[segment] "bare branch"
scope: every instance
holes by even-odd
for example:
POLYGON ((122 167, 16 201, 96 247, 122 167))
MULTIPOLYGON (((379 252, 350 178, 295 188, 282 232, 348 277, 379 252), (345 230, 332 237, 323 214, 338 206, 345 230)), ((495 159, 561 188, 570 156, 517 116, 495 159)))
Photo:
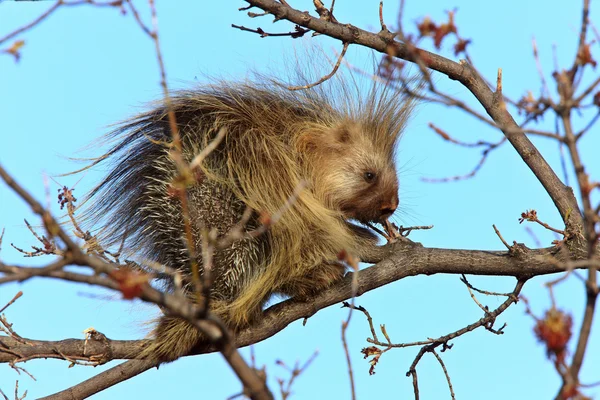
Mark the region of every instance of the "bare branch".
POLYGON ((432 352, 432 353, 436 358, 440 364, 441 366, 447 381, 452 399, 454 400, 455 399, 455 395, 451 381, 451 380, 445 365, 442 359, 439 355, 435 350, 430 351, 432 352))
POLYGON ((23 291, 19 291, 6 305, 1 308, 0 309, 0 313, 1 313, 5 310, 18 299, 23 295, 23 291))
MULTIPOLYGON (((380 261, 377 265, 362 270, 357 274, 357 296, 392 282, 412 276, 437 273, 463 274, 466 269, 472 275, 514 276, 520 279, 527 279, 534 276, 550 274, 565 271, 569 268, 587 268, 589 263, 586 259, 571 265, 561 253, 554 254, 556 249, 531 250, 519 257, 509 256, 507 252, 430 249, 417 246, 408 246, 404 243, 397 243, 379 249, 371 255, 371 261, 380 261)), ((311 317, 319 310, 334 304, 338 304, 352 297, 352 273, 337 284, 305 301, 290 299, 270 307, 257 324, 238 333, 235 339, 237 347, 243 347, 267 339, 283 329, 295 320, 311 317)), ((136 353, 131 346, 135 346, 139 349, 146 341, 111 341, 114 359, 134 357, 136 353)), ((60 342, 29 341, 34 345, 25 348, 17 347, 25 356, 33 356, 47 345, 57 346, 66 355, 73 351, 60 342)), ((199 345, 191 354, 201 354, 217 351, 214 346, 199 345)), ((177 309, 177 300, 170 295, 163 303, 177 309)), ((0 362, 8 362, 14 358, 0 353, 0 362)))

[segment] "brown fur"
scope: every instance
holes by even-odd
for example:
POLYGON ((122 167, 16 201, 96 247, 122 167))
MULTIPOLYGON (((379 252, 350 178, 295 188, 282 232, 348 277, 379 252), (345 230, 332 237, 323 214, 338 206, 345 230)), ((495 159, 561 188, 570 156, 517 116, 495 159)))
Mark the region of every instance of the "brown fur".
MULTIPOLYGON (((394 162, 397 141, 412 108, 412 102, 383 88, 374 87, 364 99, 342 83, 327 83, 309 91, 291 92, 275 84, 229 83, 220 82, 214 85, 179 93, 172 100, 182 138, 184 156, 189 161, 224 128, 227 133, 223 143, 203 162, 196 184, 187 189, 197 254, 201 251, 200 232, 202 228, 216 228, 222 236, 238 221, 247 205, 257 212, 247 229, 259 226, 257 213, 275 214, 303 180, 309 187, 301 193, 295 203, 265 235, 257 239, 244 241, 215 254, 212 310, 234 331, 259 319, 262 305, 275 293, 305 298, 329 286, 344 275, 345 269, 336 259, 341 250, 360 256, 364 248, 373 244, 375 239, 347 221, 378 222, 392 214, 398 205, 398 184, 394 162)), ((93 223, 105 214, 103 238, 117 242, 127 232, 130 246, 136 245, 144 257, 184 271, 188 268, 179 203, 167 193, 177 168, 162 144, 170 137, 165 109, 160 107, 125 124, 113 134, 120 141, 104 158, 116 158, 113 170, 92 194, 95 199, 88 216, 93 223)), ((155 331, 156 339, 143 356, 169 362, 188 353, 202 336, 186 322, 166 315, 160 321, 155 331)))

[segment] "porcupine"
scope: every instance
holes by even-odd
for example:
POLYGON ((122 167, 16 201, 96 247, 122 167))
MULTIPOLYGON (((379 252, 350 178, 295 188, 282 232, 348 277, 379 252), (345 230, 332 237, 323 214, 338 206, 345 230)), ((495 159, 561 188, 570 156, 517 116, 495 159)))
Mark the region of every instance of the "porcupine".
MULTIPOLYGON (((275 293, 303 299, 321 290, 343 277, 346 267, 336 259, 342 250, 359 257, 376 243, 375 235, 351 221, 362 223, 383 222, 398 207, 398 182, 394 160, 398 140, 413 107, 413 100, 375 84, 363 98, 343 83, 326 83, 307 90, 291 91, 272 81, 242 83, 220 82, 173 94, 170 107, 176 117, 184 160, 188 162, 212 141, 221 129, 225 129, 225 137, 195 172, 193 185, 186 187, 196 255, 201 253, 201 229, 214 227, 221 237, 238 223, 247 208, 254 211, 245 228, 250 231, 261 225, 259 215, 272 215, 280 210, 302 181, 308 184, 291 206, 263 235, 234 242, 230 247, 215 252, 212 270, 211 310, 235 331, 259 319, 263 304, 275 293)), ((185 239, 181 203, 171 188, 178 173, 168 145, 171 135, 166 107, 159 106, 126 122, 109 135, 117 143, 102 159, 113 160, 112 169, 91 195, 92 205, 89 209, 92 220, 102 221, 104 243, 128 237, 126 242, 142 252, 137 255, 190 275, 190 261, 185 239)), ((202 339, 202 334, 183 319, 164 314, 154 330, 154 341, 143 355, 166 363, 186 354, 202 339)), ((202 258, 196 257, 199 268, 202 274, 202 258)))

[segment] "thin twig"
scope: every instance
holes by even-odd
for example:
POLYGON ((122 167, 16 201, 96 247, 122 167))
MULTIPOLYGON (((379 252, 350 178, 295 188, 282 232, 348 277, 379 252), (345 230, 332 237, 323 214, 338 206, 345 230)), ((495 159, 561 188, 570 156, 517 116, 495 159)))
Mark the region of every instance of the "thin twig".
POLYGON ((537 70, 541 81, 542 83, 542 92, 544 96, 548 97, 550 94, 541 63, 538 52, 537 45, 535 38, 534 36, 532 39, 532 43, 533 55, 536 65, 537 70))
POLYGON ((293 38, 299 38, 303 36, 310 30, 306 29, 303 29, 297 25, 294 32, 274 33, 270 33, 266 32, 261 28, 253 29, 233 24, 232 23, 231 27, 244 31, 255 33, 259 34, 261 38, 272 37, 276 37, 289 36, 293 38))
POLYGON ((348 42, 344 42, 342 50, 331 72, 321 78, 317 81, 309 84, 298 86, 289 86, 287 89, 292 91, 309 89, 322 83, 326 81, 332 77, 337 71, 343 59, 348 48, 349 44, 348 42))
POLYGON ((1 313, 5 310, 12 304, 17 300, 23 295, 23 291, 19 291, 4 307, 0 308, 0 313, 1 313))
POLYGON ((508 250, 511 250, 511 246, 506 242, 499 231, 495 225, 496 224, 491 225, 493 226, 495 232, 505 246, 508 250))
POLYGON ((484 306, 478 301, 471 288, 471 286, 464 275, 462 275, 461 280, 467 287, 470 295, 473 300, 480 309, 487 315, 489 312, 488 306, 484 306))
POLYGON ((199 167, 207 156, 214 151, 223 140, 225 138, 227 131, 225 128, 221 128, 218 132, 214 139, 212 139, 210 143, 197 155, 194 158, 190 163, 190 168, 193 169, 199 167))
POLYGON ((445 365, 442 359, 435 350, 434 348, 431 352, 436 358, 440 364, 441 366, 447 381, 451 396, 452 399, 455 400, 455 395, 451 381, 451 380, 445 365))
POLYGON ((600 112, 599 110, 583 129, 578 132, 575 136, 575 140, 578 141, 597 121, 600 116, 600 112))
POLYGON ((354 377, 350 355, 346 336, 346 332, 350 322, 354 308, 354 302, 358 287, 358 260, 351 255, 347 254, 344 261, 353 269, 352 274, 352 283, 351 287, 352 295, 348 315, 346 320, 342 322, 341 333, 342 342, 345 353, 351 390, 351 396, 352 400, 356 400, 356 395, 354 377))
POLYGON ((383 32, 388 31, 388 29, 385 23, 384 24, 383 11, 383 1, 380 1, 379 8, 379 17, 381 29, 383 32))

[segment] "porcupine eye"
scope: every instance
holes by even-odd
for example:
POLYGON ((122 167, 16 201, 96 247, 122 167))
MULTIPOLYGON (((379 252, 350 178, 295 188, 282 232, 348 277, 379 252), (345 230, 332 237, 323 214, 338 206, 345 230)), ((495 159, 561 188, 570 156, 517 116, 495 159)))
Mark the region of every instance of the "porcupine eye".
POLYGON ((370 183, 374 181, 376 176, 376 175, 374 172, 368 171, 366 172, 365 172, 363 176, 366 182, 370 183))

